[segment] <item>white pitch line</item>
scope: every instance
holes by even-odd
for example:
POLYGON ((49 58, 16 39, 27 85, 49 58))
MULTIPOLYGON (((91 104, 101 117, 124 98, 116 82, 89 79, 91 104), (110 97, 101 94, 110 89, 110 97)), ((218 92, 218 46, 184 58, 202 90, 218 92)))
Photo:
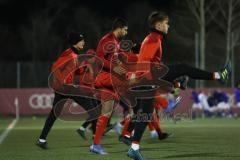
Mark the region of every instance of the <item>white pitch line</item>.
POLYGON ((0 144, 2 144, 2 143, 9 133, 14 127, 18 121, 18 118, 17 118, 13 120, 4 131, 0 136, 0 144))

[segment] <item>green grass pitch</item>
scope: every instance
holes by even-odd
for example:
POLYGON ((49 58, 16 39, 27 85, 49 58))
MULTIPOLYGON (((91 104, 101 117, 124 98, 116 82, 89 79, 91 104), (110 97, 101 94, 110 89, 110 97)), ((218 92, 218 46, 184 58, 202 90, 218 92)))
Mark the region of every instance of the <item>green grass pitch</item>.
MULTIPOLYGON (((165 130, 174 134, 173 136, 163 141, 150 139, 148 130, 145 131, 145 134, 141 145, 142 153, 147 160, 198 160, 225 160, 240 159, 240 119, 198 119, 194 121, 182 121, 176 124, 170 121, 162 122, 162 126, 165 130)), ((89 146, 91 143, 91 135, 89 132, 89 140, 85 141, 78 136, 75 130, 80 126, 81 122, 66 122, 58 120, 49 135, 48 140, 50 150, 42 150, 34 145, 45 120, 45 118, 38 118, 34 119, 30 118, 21 118, 17 124, 0 146, 0 160, 43 160, 47 159, 52 160, 126 160, 130 159, 125 155, 129 147, 119 142, 115 132, 112 132, 103 138, 102 143, 109 155, 105 156, 97 155, 89 152, 89 146)), ((1 134, 11 120, 0 118, 0 133, 1 134)))

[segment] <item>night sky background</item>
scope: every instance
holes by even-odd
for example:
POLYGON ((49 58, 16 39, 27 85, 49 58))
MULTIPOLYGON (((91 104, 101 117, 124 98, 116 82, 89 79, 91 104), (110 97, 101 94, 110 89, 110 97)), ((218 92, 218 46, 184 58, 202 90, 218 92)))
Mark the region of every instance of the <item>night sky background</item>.
MULTIPOLYGON (((68 46, 66 42, 66 34, 72 31, 78 31, 84 34, 86 41, 85 50, 90 49, 95 49, 100 38, 110 31, 112 22, 117 17, 122 17, 128 20, 129 28, 128 35, 125 39, 131 40, 135 43, 141 44, 142 41, 148 33, 147 20, 148 15, 153 11, 162 10, 168 13, 170 17, 170 30, 163 44, 164 51, 163 58, 165 63, 174 63, 183 62, 195 66, 195 35, 199 30, 196 20, 190 11, 182 1, 178 0, 144 0, 100 1, 94 1, 90 0, 86 1, 76 0, 34 0, 30 1, 24 0, 0 0, 0 46, 1 50, 0 63, 0 72, 16 72, 13 68, 6 71, 10 63, 15 64, 16 62, 36 64, 39 63, 47 63, 51 64, 68 46)), ((207 26, 206 47, 206 69, 213 71, 220 68, 225 64, 226 58, 226 39, 224 33, 212 22, 207 26)), ((46 83, 44 77, 41 83, 37 83, 32 86, 42 86, 46 83)), ((0 82, 0 86, 5 86, 9 82, 0 82)), ((236 54, 236 62, 240 60, 239 54, 236 54)), ((47 76, 49 70, 49 66, 45 70, 47 76)), ((29 67, 33 70, 30 72, 35 72, 34 67, 29 67)), ((9 78, 7 74, 3 77, 8 77, 5 81, 8 81, 9 78)), ((237 76, 239 71, 235 68, 237 76)), ((236 48, 236 52, 239 52, 239 48, 236 48)), ((239 68, 238 64, 234 67, 239 68)), ((32 76, 35 77, 34 73, 32 76)))
POLYGON ((144 37, 148 32, 146 19, 149 13, 159 9, 170 12, 173 1, 169 0, 145 1, 137 0, 129 1, 125 0, 119 1, 90 1, 70 0, 66 1, 62 0, 43 0, 39 1, 35 0, 32 1, 0 0, 1 32, 1 49, 4 53, 1 57, 1 61, 53 61, 59 53, 66 48, 65 37, 68 32, 73 31, 78 31, 83 33, 86 38, 86 49, 91 48, 95 49, 99 39, 110 30, 112 22, 116 17, 123 17, 129 21, 129 34, 126 38, 140 44, 144 37))

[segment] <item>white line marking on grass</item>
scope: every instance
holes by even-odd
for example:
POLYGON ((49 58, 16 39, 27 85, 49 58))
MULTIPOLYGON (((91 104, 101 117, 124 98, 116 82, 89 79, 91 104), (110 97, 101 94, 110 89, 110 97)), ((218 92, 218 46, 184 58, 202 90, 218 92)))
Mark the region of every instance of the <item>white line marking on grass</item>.
POLYGON ((9 133, 15 126, 19 119, 19 102, 17 96, 14 100, 15 110, 15 119, 11 122, 0 136, 0 146, 2 143, 9 133))
POLYGON ((18 118, 17 118, 13 120, 4 131, 0 136, 0 144, 2 144, 2 143, 9 133, 14 127, 18 121, 18 118))

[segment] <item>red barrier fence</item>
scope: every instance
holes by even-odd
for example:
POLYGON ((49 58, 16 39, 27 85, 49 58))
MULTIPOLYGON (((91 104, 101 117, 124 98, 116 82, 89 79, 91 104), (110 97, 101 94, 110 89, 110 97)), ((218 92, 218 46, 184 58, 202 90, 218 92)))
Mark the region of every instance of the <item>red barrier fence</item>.
POLYGON ((1 100, 0 107, 0 114, 6 115, 10 115, 15 114, 15 102, 18 98, 19 107, 19 111, 20 115, 44 115, 48 113, 52 106, 52 102, 53 98, 54 95, 50 89, 45 88, 39 89, 41 88, 36 88, 32 89, 0 89, 0 102, 1 100))
MULTIPOLYGON (((3 115, 14 115, 15 113, 15 103, 16 99, 18 99, 19 107, 19 111, 20 115, 46 115, 50 110, 52 106, 52 102, 54 95, 54 94, 50 89, 46 88, 36 88, 32 89, 0 89, 0 114, 3 115)), ((176 110, 176 112, 186 112, 190 110, 192 105, 191 95, 192 89, 188 89, 186 90, 181 92, 181 96, 183 97, 182 101, 179 106, 176 110)), ((224 89, 220 88, 228 93, 229 93, 230 97, 234 96, 233 95, 233 89, 229 89, 229 88, 224 89)), ((198 89, 196 90, 201 90, 205 92, 207 94, 216 89, 213 88, 209 89, 205 88, 203 89, 198 89)))

